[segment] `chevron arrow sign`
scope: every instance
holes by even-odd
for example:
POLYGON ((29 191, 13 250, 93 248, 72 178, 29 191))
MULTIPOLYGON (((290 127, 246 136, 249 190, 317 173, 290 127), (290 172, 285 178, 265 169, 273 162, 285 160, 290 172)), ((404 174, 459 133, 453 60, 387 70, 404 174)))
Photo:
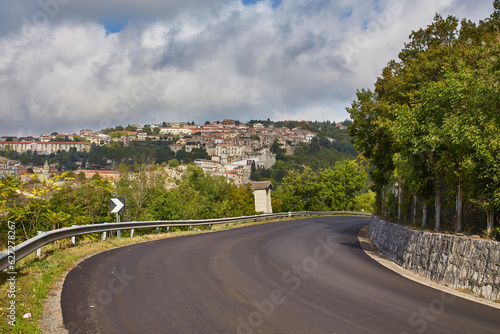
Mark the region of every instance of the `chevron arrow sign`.
POLYGON ((124 197, 121 197, 117 198, 111 198, 110 203, 110 209, 111 213, 119 213, 124 212, 125 206, 125 199, 124 197))

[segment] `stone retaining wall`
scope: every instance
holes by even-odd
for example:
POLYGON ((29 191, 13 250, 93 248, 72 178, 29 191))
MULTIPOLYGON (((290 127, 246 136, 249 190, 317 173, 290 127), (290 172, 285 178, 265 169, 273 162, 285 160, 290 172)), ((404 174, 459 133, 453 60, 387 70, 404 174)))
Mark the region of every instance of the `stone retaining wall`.
POLYGON ((383 221, 377 217, 373 216, 369 229, 369 236, 378 249, 398 265, 413 272, 427 277, 435 281, 457 289, 468 289, 489 299, 494 300, 500 299, 500 242, 489 241, 465 237, 440 234, 414 230, 395 224, 383 221))

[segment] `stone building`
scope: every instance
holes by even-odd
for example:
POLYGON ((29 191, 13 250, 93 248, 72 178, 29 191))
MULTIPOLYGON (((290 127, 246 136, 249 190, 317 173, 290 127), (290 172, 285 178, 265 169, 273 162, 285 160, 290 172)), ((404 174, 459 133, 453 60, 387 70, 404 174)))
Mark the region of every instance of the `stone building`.
POLYGON ((252 183, 251 187, 254 191, 255 207, 255 212, 269 213, 273 212, 272 208, 271 197, 271 190, 273 187, 271 181, 261 181, 252 183))

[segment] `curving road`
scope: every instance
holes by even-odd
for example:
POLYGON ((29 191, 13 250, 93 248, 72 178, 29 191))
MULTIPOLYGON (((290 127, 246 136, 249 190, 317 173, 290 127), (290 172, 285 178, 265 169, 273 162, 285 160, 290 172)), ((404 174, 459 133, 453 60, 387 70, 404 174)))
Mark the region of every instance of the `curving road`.
POLYGON ((70 333, 326 333, 500 333, 500 310, 449 295, 406 279, 380 265, 365 254, 358 242, 357 233, 360 227, 369 223, 370 218, 348 217, 323 217, 317 218, 267 224, 218 232, 169 239, 115 249, 89 258, 68 274, 62 292, 62 304, 64 323, 70 333))

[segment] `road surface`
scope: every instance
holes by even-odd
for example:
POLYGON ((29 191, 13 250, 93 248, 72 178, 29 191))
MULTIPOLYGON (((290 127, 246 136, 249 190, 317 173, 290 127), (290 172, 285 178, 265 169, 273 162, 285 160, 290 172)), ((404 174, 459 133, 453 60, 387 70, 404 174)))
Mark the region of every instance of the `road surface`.
POLYGON ((367 256, 361 248, 357 238, 358 229, 369 223, 370 217, 322 217, 316 218, 266 224, 217 232, 167 239, 124 247, 96 255, 79 264, 66 278, 61 296, 64 324, 70 333, 327 333, 500 333, 500 310, 446 294, 407 279, 389 270, 367 256))

